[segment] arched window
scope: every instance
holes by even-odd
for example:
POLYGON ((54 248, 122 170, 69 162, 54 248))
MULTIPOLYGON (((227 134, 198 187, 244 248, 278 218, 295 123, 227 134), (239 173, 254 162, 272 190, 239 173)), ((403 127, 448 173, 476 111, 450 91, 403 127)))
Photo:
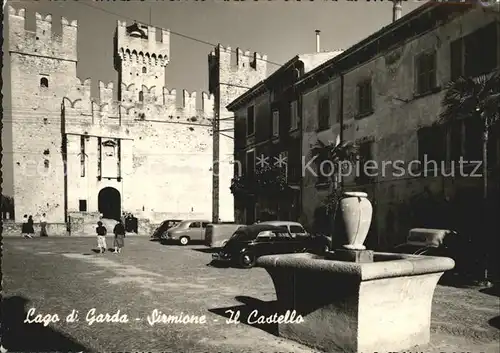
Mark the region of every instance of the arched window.
POLYGON ((146 67, 143 67, 142 69, 142 73, 146 73, 147 71, 146 67))
POLYGON ((48 88, 49 84, 48 79, 46 77, 42 77, 40 80, 40 87, 47 88, 48 88))
POLYGON ((144 97, 143 96, 143 91, 140 91, 139 94, 139 101, 142 102, 143 102, 144 97))

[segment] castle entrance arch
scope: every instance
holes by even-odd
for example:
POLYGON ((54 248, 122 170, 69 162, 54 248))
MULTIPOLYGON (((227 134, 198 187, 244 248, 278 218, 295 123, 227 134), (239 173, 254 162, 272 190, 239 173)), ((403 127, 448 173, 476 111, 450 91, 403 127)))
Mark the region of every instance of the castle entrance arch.
POLYGON ((106 187, 99 191, 98 198, 98 208, 99 212, 103 215, 103 218, 111 219, 120 220, 121 214, 121 197, 120 192, 116 189, 112 187, 106 187))

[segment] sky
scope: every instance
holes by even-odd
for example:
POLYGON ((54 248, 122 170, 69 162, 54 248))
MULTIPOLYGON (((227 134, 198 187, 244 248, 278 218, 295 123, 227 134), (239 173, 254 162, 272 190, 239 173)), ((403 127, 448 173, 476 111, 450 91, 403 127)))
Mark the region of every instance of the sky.
MULTIPOLYGON (((26 9, 26 28, 33 31, 35 25, 34 12, 52 14, 54 31, 60 31, 60 17, 78 21, 78 58, 77 73, 80 78, 92 78, 92 95, 97 96, 97 80, 117 82, 117 75, 113 67, 113 38, 117 20, 136 21, 171 30, 170 62, 166 71, 166 87, 194 91, 208 91, 208 55, 215 45, 220 44, 268 55, 268 75, 295 55, 316 52, 315 29, 321 30, 321 51, 345 49, 392 22, 392 1, 351 1, 344 0, 288 1, 283 0, 265 1, 226 1, 218 0, 154 1, 89 1, 8 0, 6 4, 26 9), (196 38, 204 43, 186 38, 180 35, 196 38)), ((3 164, 5 193, 9 194, 11 180, 9 162, 7 157, 3 164)), ((403 16, 421 5, 424 1, 408 0, 403 3, 403 16)), ((1 76, 8 79, 8 43, 4 42, 4 65, 1 76)), ((3 151, 10 151, 8 127, 2 133, 3 151)), ((9 82, 4 82, 4 110, 10 107, 8 93, 9 82)), ((4 26, 4 39, 6 35, 4 26)))

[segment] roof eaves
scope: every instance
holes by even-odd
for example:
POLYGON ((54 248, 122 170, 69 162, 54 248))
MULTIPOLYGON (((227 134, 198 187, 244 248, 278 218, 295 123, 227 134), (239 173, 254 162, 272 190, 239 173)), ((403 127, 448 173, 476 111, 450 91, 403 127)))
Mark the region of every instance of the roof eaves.
POLYGON ((355 44, 338 55, 315 68, 306 74, 299 80, 295 84, 300 85, 306 81, 314 77, 319 73, 332 66, 356 52, 362 49, 370 43, 391 32, 401 26, 408 23, 412 19, 416 18, 436 7, 446 5, 446 3, 435 2, 431 0, 427 2, 418 8, 402 17, 398 20, 389 24, 366 38, 355 44))

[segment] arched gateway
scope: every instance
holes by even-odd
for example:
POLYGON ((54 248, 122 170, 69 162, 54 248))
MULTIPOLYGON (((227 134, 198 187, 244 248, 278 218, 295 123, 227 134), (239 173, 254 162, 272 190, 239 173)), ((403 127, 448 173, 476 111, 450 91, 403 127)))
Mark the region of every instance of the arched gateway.
POLYGON ((99 192, 98 197, 98 208, 99 212, 103 214, 103 218, 119 220, 121 216, 121 197, 120 192, 116 189, 112 187, 105 187, 99 192))

